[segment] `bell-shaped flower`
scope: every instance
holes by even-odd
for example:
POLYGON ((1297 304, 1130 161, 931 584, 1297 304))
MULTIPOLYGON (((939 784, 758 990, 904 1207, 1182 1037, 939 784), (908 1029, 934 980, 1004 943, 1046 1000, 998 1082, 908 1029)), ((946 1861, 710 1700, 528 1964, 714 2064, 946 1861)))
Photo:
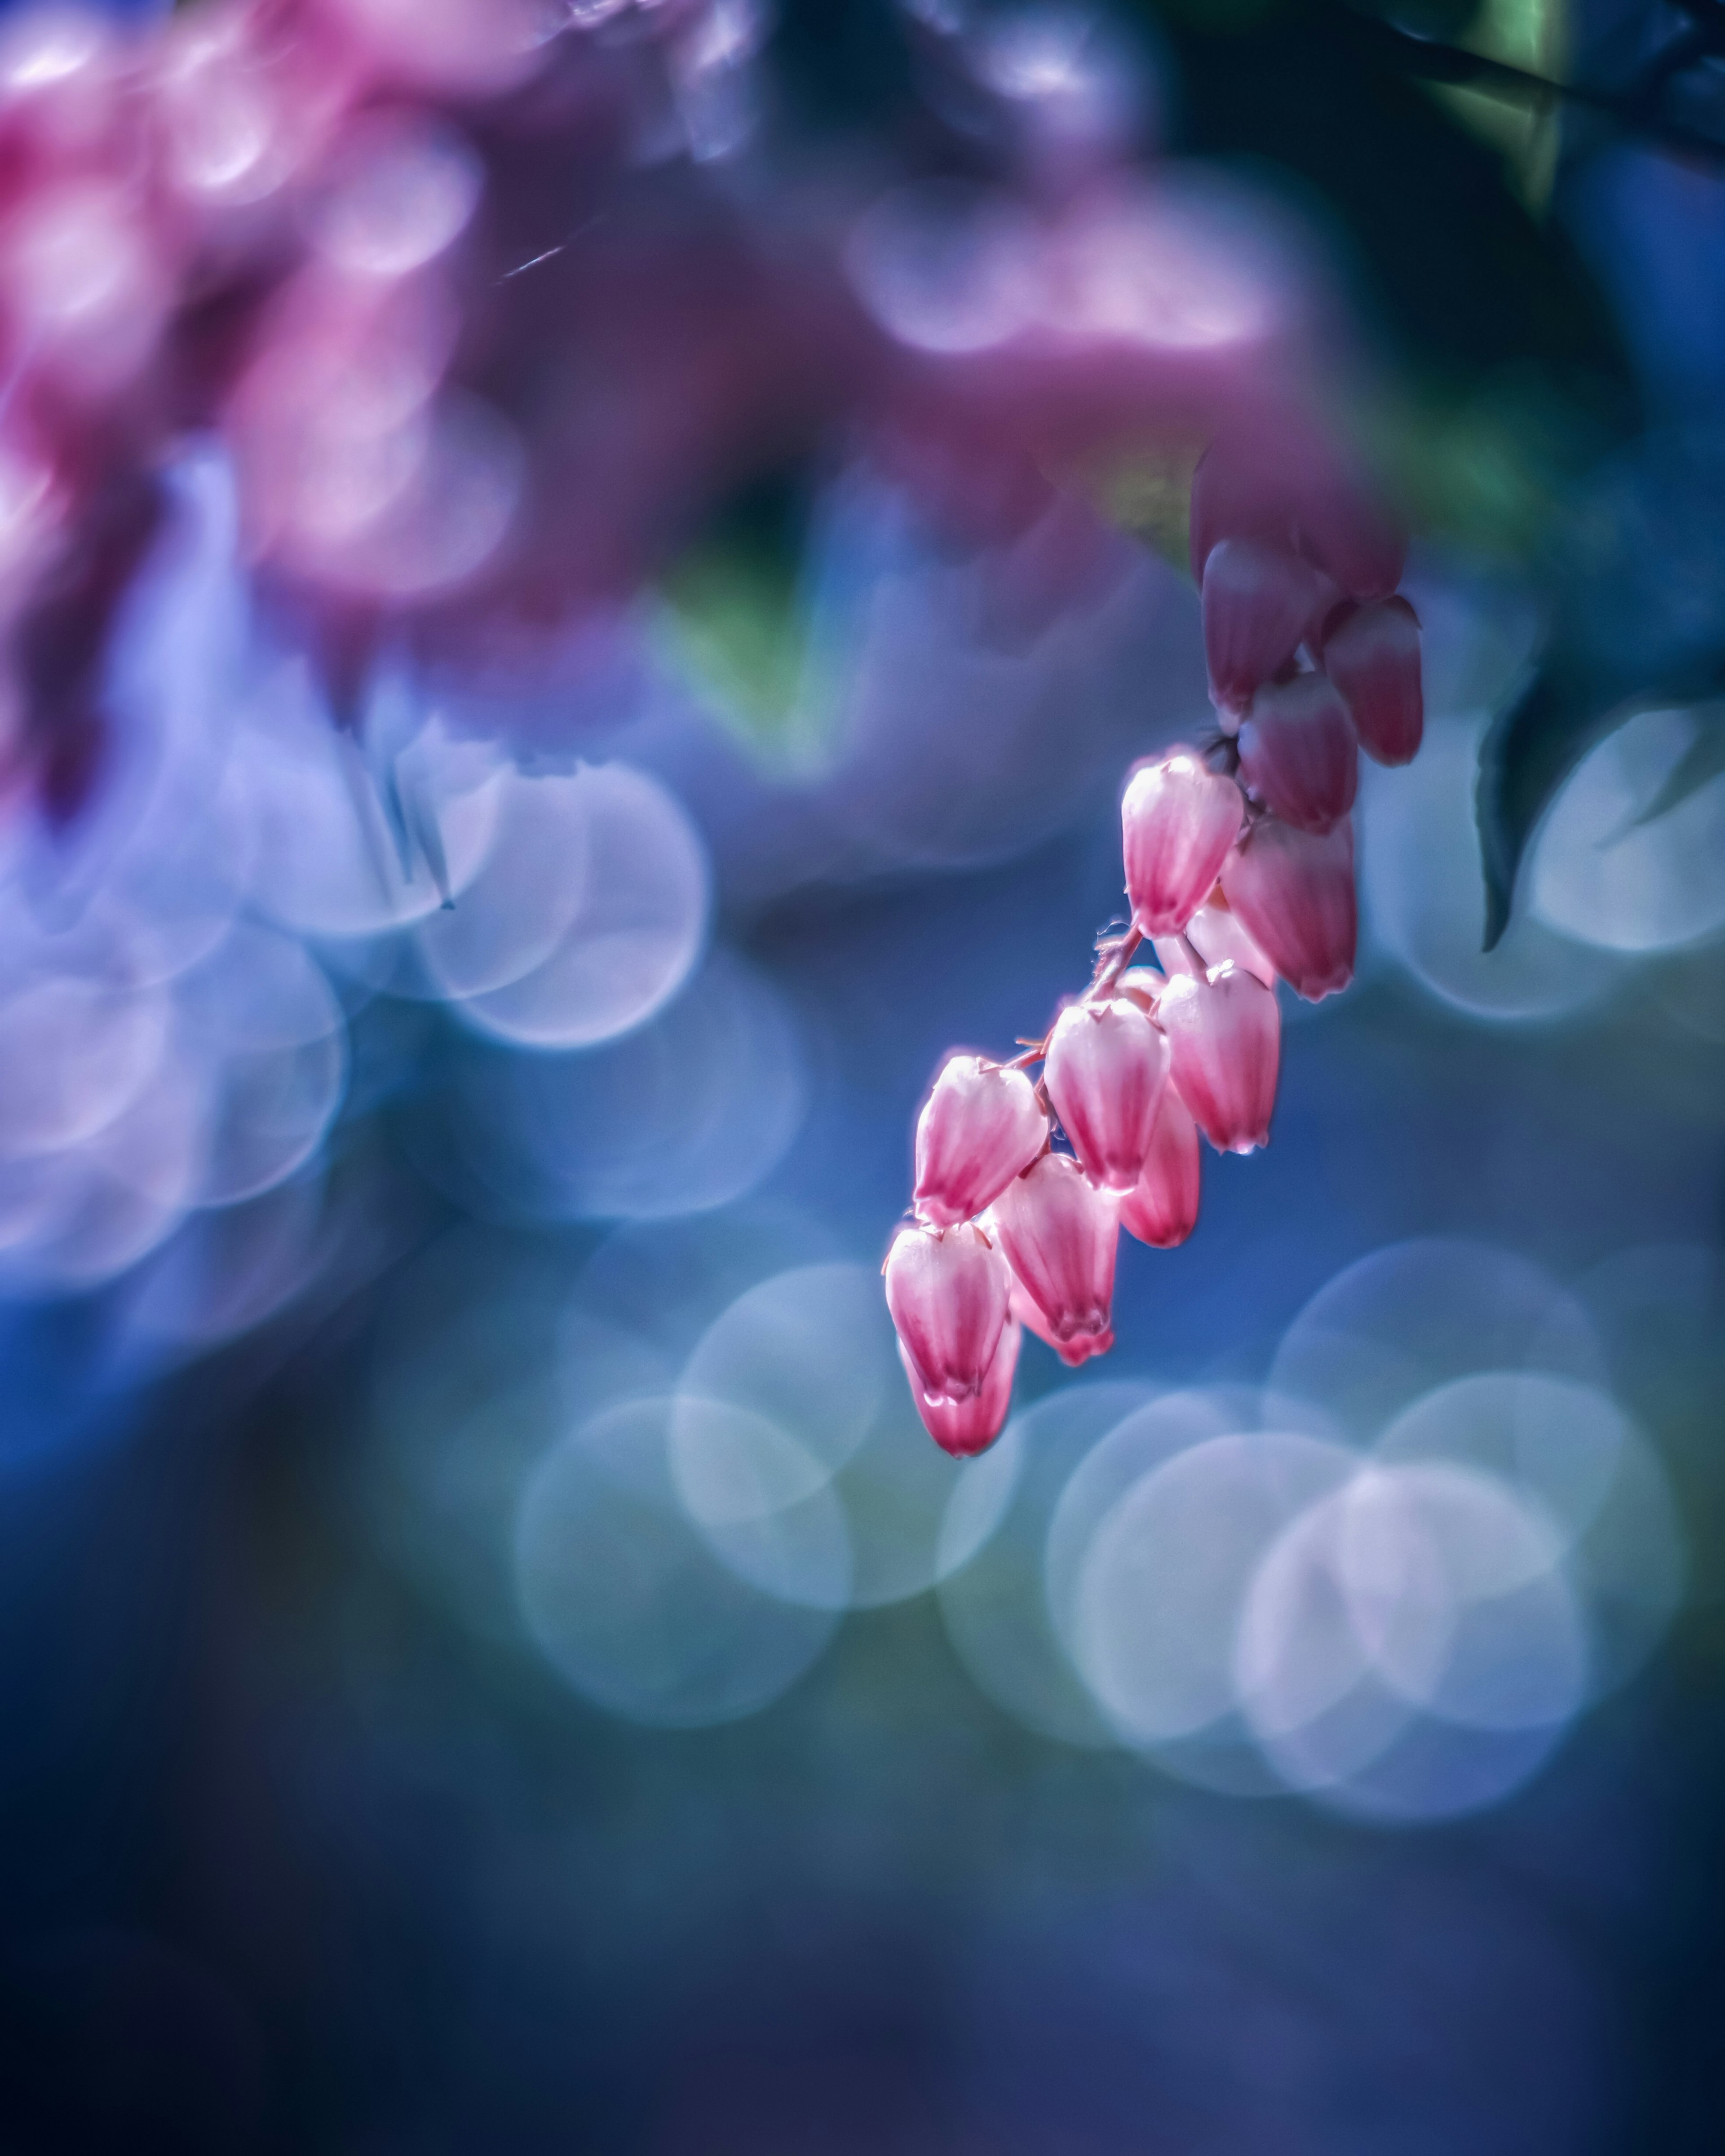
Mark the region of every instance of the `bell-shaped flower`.
POLYGON ((1016 1280, 1040 1311, 1056 1343, 1070 1342, 1081 1335, 1095 1339, 1109 1331, 1117 1236, 1117 1202, 1094 1188, 1077 1162, 1065 1154, 1046 1153, 1003 1193, 987 1217, 1016 1280))
POLYGON ((1047 1040, 1043 1075, 1049 1096, 1080 1161, 1091 1181, 1104 1189, 1124 1192, 1136 1186, 1150 1148, 1157 1106, 1168 1080, 1168 1045, 1156 1025, 1130 997, 1122 996, 1104 1003, 1076 1004, 1061 1014, 1047 1040))
POLYGON ((1394 767, 1412 761, 1424 735, 1420 624, 1412 606, 1397 595, 1352 609, 1329 633, 1322 644, 1322 665, 1348 706, 1363 748, 1380 764, 1394 767))
POLYGON ((1221 880, 1230 906, 1283 978, 1305 999, 1314 1002, 1347 988, 1353 976, 1357 947, 1358 921, 1352 823, 1346 819, 1322 838, 1299 831, 1271 817, 1259 820, 1224 866, 1221 880))
POLYGON ((1151 1151, 1138 1184, 1121 1204, 1120 1224, 1137 1240, 1154 1248, 1173 1248, 1185 1240, 1197 1222, 1200 1197, 1200 1150, 1197 1127, 1191 1113, 1172 1084, 1164 1091, 1158 1112, 1151 1151))
POLYGON ((1180 933, 1208 896, 1239 831, 1245 806, 1233 779, 1210 770, 1192 748, 1182 747, 1136 767, 1122 799, 1122 830, 1127 891, 1132 904, 1133 927, 1151 937, 1180 933))
POLYGON ((916 1129, 915 1209, 919 1218, 939 1228, 975 1218, 1039 1154, 1048 1138, 1048 1118, 1037 1102, 1034 1086, 1024 1071, 991 1065, 976 1055, 954 1055, 942 1065, 922 1110, 916 1129))
POLYGON ((1116 1342, 1112 1327, 1096 1335, 1080 1333, 1064 1342, 1055 1337, 1047 1318, 1026 1291, 1014 1281, 1009 1306, 1012 1317, 1049 1346, 1069 1368, 1079 1368, 1093 1358, 1109 1353, 1116 1342))
POLYGON ((1219 1152, 1248 1152, 1267 1142, 1279 1064, 1279 1014, 1275 993, 1250 975, 1225 963, 1202 977, 1186 975, 1171 981, 1158 1005, 1158 1019, 1169 1041, 1172 1081, 1196 1122, 1219 1152))
POLYGON ((1284 822, 1316 834, 1326 833, 1353 808, 1358 782, 1358 743, 1353 723, 1337 690, 1324 675, 1307 672, 1260 691, 1239 732, 1240 773, 1245 787, 1284 822))
POLYGON ((904 1353, 922 1394, 931 1402, 968 1400, 981 1393, 1006 1322, 1010 1278, 1006 1260, 988 1236, 973 1224, 940 1230, 910 1225, 898 1233, 884 1265, 888 1306, 904 1353))
POLYGON ((922 1388, 913 1363, 901 1342, 899 1351, 917 1410, 926 1429, 942 1450, 956 1458, 975 1456, 993 1444, 1008 1419, 1022 1335, 1019 1324, 1009 1319, 978 1393, 966 1399, 931 1400, 922 1388))
POLYGON ((1182 965, 1172 970, 1204 972, 1228 961, 1273 989, 1277 977, 1273 964, 1219 891, 1194 917, 1186 937, 1202 963, 1194 966, 1182 965))
POLYGON ((1257 690, 1286 667, 1337 599, 1337 588, 1321 572, 1291 552, 1248 538, 1225 538, 1214 547, 1204 567, 1202 592, 1203 629, 1211 698, 1225 721, 1243 714, 1257 690))

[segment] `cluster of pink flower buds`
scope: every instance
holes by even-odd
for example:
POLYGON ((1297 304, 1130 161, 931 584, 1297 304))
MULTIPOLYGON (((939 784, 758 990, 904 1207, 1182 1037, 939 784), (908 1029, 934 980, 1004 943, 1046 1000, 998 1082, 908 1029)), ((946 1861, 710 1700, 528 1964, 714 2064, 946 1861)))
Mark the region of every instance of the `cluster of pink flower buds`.
POLYGON ((1311 1002, 1346 988, 1353 976, 1358 935, 1351 813, 1360 747, 1384 764, 1406 762, 1418 749, 1423 720, 1418 622, 1395 592, 1404 550, 1369 495, 1311 443, 1275 444, 1216 444, 1199 466, 1193 494, 1193 544, 1218 732, 1200 746, 1178 746, 1133 768, 1121 806, 1129 929, 1101 942, 1091 987, 1012 1063, 956 1053, 940 1069, 917 1125, 913 1220, 898 1232, 884 1265, 888 1302, 914 1399, 930 1435, 955 1456, 983 1451, 1004 1427, 1025 1325, 1073 1367, 1109 1350, 1118 1229, 1164 1250, 1184 1241, 1199 1215, 1201 1131, 1219 1152, 1246 1153, 1267 1142, 1280 1065, 1279 979, 1311 1002), (1158 967, 1130 963, 1147 943, 1158 967), (1072 1152, 1053 1150, 1056 1124, 1072 1152))

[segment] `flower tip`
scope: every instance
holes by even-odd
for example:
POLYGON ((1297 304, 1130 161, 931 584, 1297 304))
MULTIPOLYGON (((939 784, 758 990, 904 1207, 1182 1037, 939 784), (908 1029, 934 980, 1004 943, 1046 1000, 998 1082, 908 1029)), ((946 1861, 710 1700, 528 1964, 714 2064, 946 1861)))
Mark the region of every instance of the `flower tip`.
POLYGON ((1068 1342, 1055 1343, 1056 1353, 1069 1368, 1078 1368, 1091 1360, 1111 1352, 1115 1343, 1115 1336, 1111 1325, 1097 1334, 1081 1335, 1068 1342))

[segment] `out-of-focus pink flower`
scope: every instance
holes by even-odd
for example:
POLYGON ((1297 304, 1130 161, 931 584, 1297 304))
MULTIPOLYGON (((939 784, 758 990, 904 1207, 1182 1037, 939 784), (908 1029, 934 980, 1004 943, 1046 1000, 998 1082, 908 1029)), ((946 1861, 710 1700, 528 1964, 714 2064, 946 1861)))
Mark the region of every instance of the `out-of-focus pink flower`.
POLYGON ((1314 1002, 1346 988, 1352 978, 1357 948, 1357 908, 1352 819, 1344 819, 1322 837, 1300 831, 1272 818, 1259 820, 1224 865, 1221 881, 1230 906, 1280 974, 1306 999, 1314 1002))
POLYGON ((175 273, 162 234, 152 228, 125 185, 80 177, 58 185, 38 184, 7 224, 0 264, 11 330, 59 394, 86 403, 108 399, 132 382, 154 354, 174 299, 175 273))
POLYGON ((1154 937, 1182 932, 1212 887, 1240 829, 1244 805, 1234 780, 1209 769, 1194 750, 1183 745, 1134 768, 1122 806, 1126 886, 1132 904, 1133 925, 1142 935, 1154 937))
POLYGON ((978 1392, 962 1400, 932 1399, 924 1391, 910 1357, 901 1341, 899 1351, 917 1410, 926 1429, 943 1450, 957 1458, 976 1456, 993 1443, 1008 1418, 1021 1340, 1021 1326, 1009 1320, 1004 1327, 978 1392))
POLYGON ((1396 767, 1413 760, 1424 736, 1420 624, 1412 606, 1399 595, 1354 608, 1327 636, 1322 645, 1322 665, 1348 707, 1362 746, 1380 764, 1396 767))
POLYGON ((1077 1334, 1065 1342, 1057 1337, 1045 1316, 1024 1288, 1014 1281, 1009 1306, 1012 1317, 1049 1346, 1069 1368, 1079 1368, 1094 1358, 1109 1353, 1116 1342, 1111 1326, 1099 1334, 1077 1334))
POLYGON ((1156 1248, 1173 1248, 1185 1240, 1195 1225, 1199 1209, 1201 1173, 1198 1129, 1191 1113, 1172 1084, 1164 1091, 1158 1111, 1150 1152, 1139 1183, 1121 1204, 1120 1224, 1137 1240, 1156 1248))
POLYGON ((44 5, 9 13, 0 36, 0 133, 27 186, 47 166, 64 171, 112 163, 127 140, 124 111, 126 48, 121 34, 93 8, 44 5))
POLYGON ((988 1215, 1014 1276, 1040 1310, 1057 1343, 1070 1342, 1081 1334, 1096 1339, 1109 1330, 1117 1235, 1117 1203, 1094 1188, 1077 1162, 1064 1154, 1046 1153, 1003 1193, 988 1215))
POLYGON ((1225 901, 1225 895, 1218 891, 1194 916, 1187 932, 1188 940, 1202 962, 1200 966, 1177 965, 1170 971, 1204 971, 1228 961, 1273 989, 1277 976, 1272 963, 1225 901))
POLYGON ((223 255, 266 239, 285 241, 282 196, 329 144, 360 85, 353 67, 336 67, 327 41, 310 38, 277 8, 241 3, 177 13, 164 27, 145 79, 157 172, 170 208, 194 223, 204 254, 223 255))
POLYGON ((1307 673, 1259 690, 1240 730, 1240 775, 1250 793, 1268 805, 1281 820, 1318 835, 1327 831, 1352 808, 1358 784, 1358 745, 1353 725, 1339 694, 1323 674, 1307 673))
POLYGON ((558 10, 534 5, 534 0, 313 0, 306 13, 322 18, 332 39, 352 45, 382 82, 434 92, 452 99, 478 100, 494 96, 526 80, 541 64, 548 33, 558 26, 558 10))
POLYGON ((1171 980, 1158 1004, 1158 1019, 1169 1040, 1172 1081, 1197 1122, 1219 1152, 1248 1152, 1267 1142, 1279 1065, 1279 1014, 1274 993, 1248 974, 1224 963, 1204 977, 1185 976, 1171 980))
POLYGON ((965 1401, 981 1393, 1006 1323, 1010 1281, 1006 1260, 973 1225, 937 1231, 911 1225, 901 1230, 891 1247, 885 1269, 887 1301, 898 1337, 922 1394, 932 1401, 965 1401))
POLYGON ((1207 432, 1214 414, 1262 398, 1262 384, 1283 365, 1301 301, 1286 269, 1195 187, 1136 183, 1120 172, 1055 206, 941 180, 892 190, 858 219, 845 254, 856 297, 886 339, 896 363, 883 402, 897 441, 893 459, 924 502, 976 536, 1004 536, 1019 525, 1026 495, 1040 498, 1049 473, 1085 470, 1142 439, 1147 414, 1181 414, 1207 432))
POLYGON ((422 118, 411 121, 395 116, 352 122, 323 174, 305 218, 308 235, 320 256, 341 274, 357 280, 401 278, 443 255, 467 230, 485 187, 483 168, 477 153, 461 134, 422 118))
POLYGON ((1336 603, 1336 587, 1322 572, 1291 552, 1254 540, 1228 538, 1214 547, 1203 568, 1203 628, 1212 701, 1224 717, 1239 718, 1259 689, 1282 670, 1315 630, 1319 619, 1336 603))
POLYGON ((1047 1040, 1044 1075, 1049 1095, 1080 1161, 1092 1181, 1103 1188, 1123 1193, 1136 1186, 1150 1149, 1158 1104, 1167 1082, 1167 1043, 1147 1016, 1130 998, 1121 998, 1106 1003, 1076 1004, 1060 1015, 1047 1040))
POLYGON ((1252 538, 1302 556, 1330 577, 1348 594, 1361 599, 1385 596, 1399 583, 1406 558, 1405 536, 1351 455, 1309 418, 1282 413, 1237 423, 1213 440, 1194 474, 1190 516, 1193 576, 1201 583, 1209 553, 1224 538, 1252 538))
POLYGON ((1049 1120, 1037 1103, 1034 1086, 1024 1071, 991 1065, 978 1056, 951 1056, 940 1071, 919 1119, 916 1132, 915 1208, 920 1218, 938 1228, 974 1218, 1035 1158, 1047 1140, 1049 1120))

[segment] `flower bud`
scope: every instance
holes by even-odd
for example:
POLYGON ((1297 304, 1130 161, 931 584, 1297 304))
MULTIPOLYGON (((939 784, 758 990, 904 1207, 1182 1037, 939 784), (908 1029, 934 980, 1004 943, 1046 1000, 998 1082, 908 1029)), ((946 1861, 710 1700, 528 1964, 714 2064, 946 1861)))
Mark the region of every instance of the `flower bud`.
POLYGON ((1267 1142, 1279 1063, 1279 1014, 1274 993, 1248 974, 1224 963, 1203 977, 1184 976, 1171 981, 1158 1005, 1158 1018, 1169 1041, 1172 1081, 1197 1122, 1219 1151, 1247 1152, 1267 1142))
POLYGON ((1079 1368, 1093 1358, 1110 1352, 1116 1342, 1111 1327, 1098 1335, 1078 1334, 1065 1342, 1055 1337, 1046 1317, 1026 1291, 1014 1281, 1009 1304, 1011 1317, 1048 1345, 1069 1368, 1079 1368))
POLYGON ((1289 552, 1251 539, 1224 538, 1213 548, 1203 568, 1203 629, 1211 698, 1219 711, 1235 716, 1244 712, 1256 691, 1287 665, 1337 597, 1336 587, 1312 565, 1289 552))
POLYGON ((1127 890, 1132 906, 1133 926, 1150 937, 1183 932, 1195 910, 1205 900, 1238 834, 1244 808, 1239 788, 1230 778, 1210 771, 1191 748, 1182 747, 1136 767, 1123 798, 1122 812, 1127 890))
POLYGON ((1149 1018, 1130 998, 1122 997, 1106 1003, 1076 1004, 1063 1013, 1048 1037, 1044 1071, 1047 1092, 1079 1159, 1092 1182, 1104 1188, 1124 1193, 1137 1184, 1151 1144, 1157 1106, 1168 1079, 1167 1043, 1149 1018))
POLYGON ((1346 988, 1353 977, 1357 944, 1357 911, 1352 819, 1345 819, 1323 837, 1316 837, 1267 817, 1256 824, 1224 866, 1222 880, 1230 907, 1278 973, 1305 999, 1314 1002, 1346 988))
POLYGON ((988 1449, 999 1435, 1008 1417, 1022 1335, 1019 1323, 1008 1322, 978 1392, 964 1400, 931 1400, 922 1390, 911 1358, 901 1342, 899 1351, 916 1408, 926 1429, 942 1450, 956 1458, 973 1457, 988 1449))
POLYGON ((1097 1338, 1109 1330, 1118 1229, 1114 1201, 1095 1189, 1076 1160, 1064 1154, 1046 1153, 1004 1191, 988 1216, 1013 1274, 1045 1317, 1056 1344, 1071 1342, 1080 1335, 1097 1338))
POLYGON ((920 1219, 938 1228, 956 1224, 979 1214, 1041 1152, 1048 1136, 1048 1118, 1037 1103, 1034 1086, 1024 1071, 991 1065, 975 1055, 954 1055, 940 1070, 920 1116, 916 1130, 915 1209, 920 1219))
POLYGON ((1322 646, 1322 665, 1348 706, 1363 747, 1378 763, 1392 767, 1412 761, 1424 735, 1420 626, 1413 608, 1397 595, 1353 610, 1332 630, 1322 646))
POLYGON ((1004 1257, 974 1225, 935 1231, 913 1225, 901 1229, 892 1245, 884 1267, 888 1305, 898 1337, 922 1394, 932 1403, 970 1400, 982 1391, 1006 1322, 1010 1277, 1004 1257))
POLYGON ((1199 1209, 1201 1169, 1198 1130, 1191 1113, 1172 1084, 1165 1089, 1158 1111, 1151 1151, 1138 1184, 1121 1205, 1120 1223, 1137 1240, 1156 1248, 1173 1248, 1185 1240, 1195 1225, 1199 1209))
POLYGON ((1317 834, 1327 832, 1352 808, 1358 785, 1358 744, 1353 726, 1338 692, 1325 675, 1309 672, 1260 690, 1240 732, 1240 776, 1247 788, 1286 823, 1317 834))
POLYGON ((1202 963, 1199 966, 1180 965, 1169 970, 1204 972, 1227 961, 1273 989, 1277 978, 1275 967, 1219 892, 1194 916, 1186 935, 1202 963))

